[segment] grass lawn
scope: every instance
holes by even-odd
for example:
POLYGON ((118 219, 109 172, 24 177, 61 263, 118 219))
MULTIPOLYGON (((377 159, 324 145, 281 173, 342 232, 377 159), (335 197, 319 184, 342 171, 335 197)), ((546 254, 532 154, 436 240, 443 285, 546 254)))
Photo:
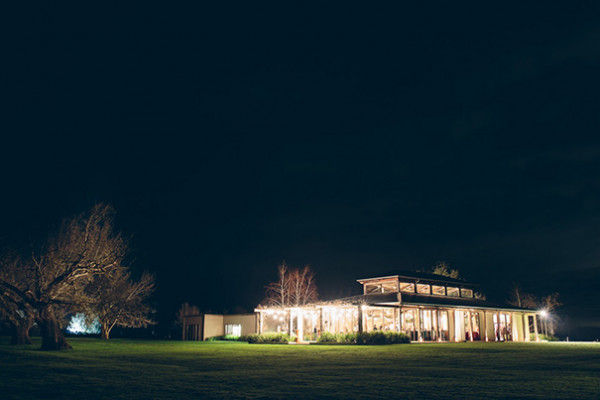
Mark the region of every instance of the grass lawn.
POLYGON ((228 342, 193 342, 114 340, 104 342, 97 339, 71 339, 73 350, 58 352, 44 352, 37 350, 39 342, 31 346, 8 346, 8 338, 0 338, 0 400, 50 398, 89 399, 304 398, 364 398, 503 399, 512 398, 535 399, 600 399, 600 344, 548 343, 486 343, 420 344, 381 346, 321 346, 263 345, 228 342))

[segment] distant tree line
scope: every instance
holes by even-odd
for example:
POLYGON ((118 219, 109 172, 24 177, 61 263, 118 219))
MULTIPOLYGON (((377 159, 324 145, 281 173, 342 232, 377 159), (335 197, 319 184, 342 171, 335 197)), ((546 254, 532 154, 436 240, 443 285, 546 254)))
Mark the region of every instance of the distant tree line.
POLYGON ((64 220, 57 231, 50 235, 38 249, 27 253, 7 249, 0 254, 0 318, 12 326, 12 343, 19 344, 30 343, 29 332, 35 323, 39 326, 42 338, 42 349, 51 350, 71 348, 63 333, 67 316, 83 312, 90 319, 98 319, 101 325, 101 338, 108 339, 113 326, 142 327, 151 323, 148 301, 154 290, 155 283, 152 275, 144 273, 139 280, 133 280, 125 260, 129 252, 128 243, 114 227, 114 210, 110 205, 98 204, 89 211, 64 220))

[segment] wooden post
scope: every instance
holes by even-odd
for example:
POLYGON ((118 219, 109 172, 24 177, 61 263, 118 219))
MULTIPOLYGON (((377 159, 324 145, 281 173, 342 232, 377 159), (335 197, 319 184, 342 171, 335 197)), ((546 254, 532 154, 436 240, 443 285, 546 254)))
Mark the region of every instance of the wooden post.
POLYGON ((534 323, 534 330, 536 341, 537 342, 539 342, 538 328, 537 321, 537 316, 535 313, 533 317, 534 323))
POLYGON ((522 318, 523 330, 523 341, 527 341, 528 339, 528 325, 526 322, 526 317, 524 313, 521 313, 522 318))

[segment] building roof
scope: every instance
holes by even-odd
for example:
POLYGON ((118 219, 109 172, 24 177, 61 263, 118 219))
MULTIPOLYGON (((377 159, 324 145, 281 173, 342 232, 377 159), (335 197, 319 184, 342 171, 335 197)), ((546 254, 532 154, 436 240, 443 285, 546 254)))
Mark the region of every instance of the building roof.
POLYGON ((469 286, 478 287, 479 285, 471 283, 461 279, 457 279, 445 276, 427 273, 410 271, 395 271, 383 274, 376 277, 370 278, 360 279, 356 280, 361 283, 373 280, 378 280, 388 278, 403 278, 420 281, 440 282, 453 284, 465 286, 469 286))
POLYGON ((328 303, 344 303, 372 305, 387 305, 398 304, 410 306, 432 306, 451 307, 474 308, 501 310, 526 311, 537 312, 534 310, 490 302, 486 300, 471 298, 451 297, 426 295, 398 292, 387 293, 360 295, 334 300, 328 303))
POLYGON ((485 300, 473 298, 438 296, 424 295, 408 293, 401 293, 402 304, 411 305, 445 306, 479 308, 522 311, 530 311, 534 312, 537 310, 532 310, 509 305, 491 302, 485 300))

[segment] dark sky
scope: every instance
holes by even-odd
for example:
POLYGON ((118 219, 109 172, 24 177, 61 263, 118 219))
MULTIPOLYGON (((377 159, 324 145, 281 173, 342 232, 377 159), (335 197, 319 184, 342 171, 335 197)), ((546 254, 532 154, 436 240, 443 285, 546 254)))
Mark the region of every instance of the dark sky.
POLYGON ((481 286, 491 299, 505 299, 513 280, 539 296, 559 291, 564 306, 561 313, 569 334, 587 338, 600 334, 600 97, 600 13, 593 1, 553 6, 540 2, 466 6, 430 4, 421 8, 390 8, 370 4, 308 5, 224 4, 219 7, 186 9, 165 3, 161 7, 97 9, 60 8, 55 4, 29 11, 26 25, 8 33, 4 54, 4 117, 1 152, 0 241, 23 244, 45 234, 64 217, 100 201, 114 204, 120 229, 132 238, 136 271, 147 269, 158 273, 158 315, 164 327, 179 304, 187 300, 211 311, 251 310, 262 299, 265 285, 275 278, 277 264, 285 259, 291 266, 312 265, 323 297, 353 295, 361 290, 355 280, 393 270, 426 269, 442 259, 481 286))

